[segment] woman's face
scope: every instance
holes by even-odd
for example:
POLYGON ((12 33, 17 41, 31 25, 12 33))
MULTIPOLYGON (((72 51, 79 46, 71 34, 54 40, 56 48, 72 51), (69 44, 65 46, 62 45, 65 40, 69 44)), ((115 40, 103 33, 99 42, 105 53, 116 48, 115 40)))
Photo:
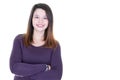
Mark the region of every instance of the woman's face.
POLYGON ((40 32, 45 30, 48 26, 48 18, 47 18, 45 10, 44 10, 40 8, 39 8, 34 11, 32 20, 32 24, 34 28, 34 30, 39 31, 40 31, 40 32))

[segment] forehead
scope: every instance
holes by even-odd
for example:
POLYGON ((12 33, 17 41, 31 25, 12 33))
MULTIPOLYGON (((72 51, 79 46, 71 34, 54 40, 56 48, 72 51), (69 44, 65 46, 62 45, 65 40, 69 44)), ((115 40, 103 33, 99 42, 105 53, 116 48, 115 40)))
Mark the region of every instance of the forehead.
POLYGON ((39 8, 34 11, 34 15, 46 15, 46 14, 45 10, 44 10, 40 8, 39 8))

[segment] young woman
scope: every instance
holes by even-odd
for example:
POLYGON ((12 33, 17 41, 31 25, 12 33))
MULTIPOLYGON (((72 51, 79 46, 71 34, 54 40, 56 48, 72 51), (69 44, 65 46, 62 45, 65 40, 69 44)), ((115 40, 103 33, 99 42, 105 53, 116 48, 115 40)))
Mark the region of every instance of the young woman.
POLYGON ((13 47, 10 58, 10 69, 13 74, 15 74, 14 80, 61 80, 62 74, 62 64, 61 53, 60 44, 54 39, 53 32, 53 16, 52 12, 50 8, 47 4, 41 3, 37 4, 35 4, 32 9, 31 12, 28 23, 28 28, 26 34, 20 34, 16 36, 14 40, 13 47))

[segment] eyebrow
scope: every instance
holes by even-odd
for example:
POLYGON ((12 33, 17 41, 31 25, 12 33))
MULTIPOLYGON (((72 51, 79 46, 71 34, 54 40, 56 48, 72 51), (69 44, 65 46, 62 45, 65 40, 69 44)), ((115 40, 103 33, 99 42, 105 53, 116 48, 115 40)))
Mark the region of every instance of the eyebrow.
MULTIPOLYGON (((34 14, 33 16, 40 16, 38 14, 34 14)), ((47 17, 47 15, 42 16, 45 17, 47 17)))

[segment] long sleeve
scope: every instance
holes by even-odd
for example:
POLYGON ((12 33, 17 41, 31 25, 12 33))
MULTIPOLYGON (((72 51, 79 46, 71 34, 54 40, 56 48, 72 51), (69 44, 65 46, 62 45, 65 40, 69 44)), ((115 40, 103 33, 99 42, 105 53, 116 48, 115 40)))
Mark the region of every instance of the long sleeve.
POLYGON ((38 80, 61 80, 62 74, 62 69, 63 69, 61 56, 61 52, 60 45, 58 45, 56 49, 55 47, 55 52, 54 50, 51 58, 51 65, 50 63, 51 67, 51 70, 49 71, 38 73, 30 77, 33 79, 38 80))
POLYGON ((10 58, 10 68, 11 72, 15 74, 15 75, 22 76, 23 77, 32 75, 37 73, 42 72, 45 70, 46 66, 45 64, 31 64, 23 63, 22 60, 22 50, 21 46, 20 39, 19 40, 20 35, 18 36, 14 39, 13 47, 10 58))

